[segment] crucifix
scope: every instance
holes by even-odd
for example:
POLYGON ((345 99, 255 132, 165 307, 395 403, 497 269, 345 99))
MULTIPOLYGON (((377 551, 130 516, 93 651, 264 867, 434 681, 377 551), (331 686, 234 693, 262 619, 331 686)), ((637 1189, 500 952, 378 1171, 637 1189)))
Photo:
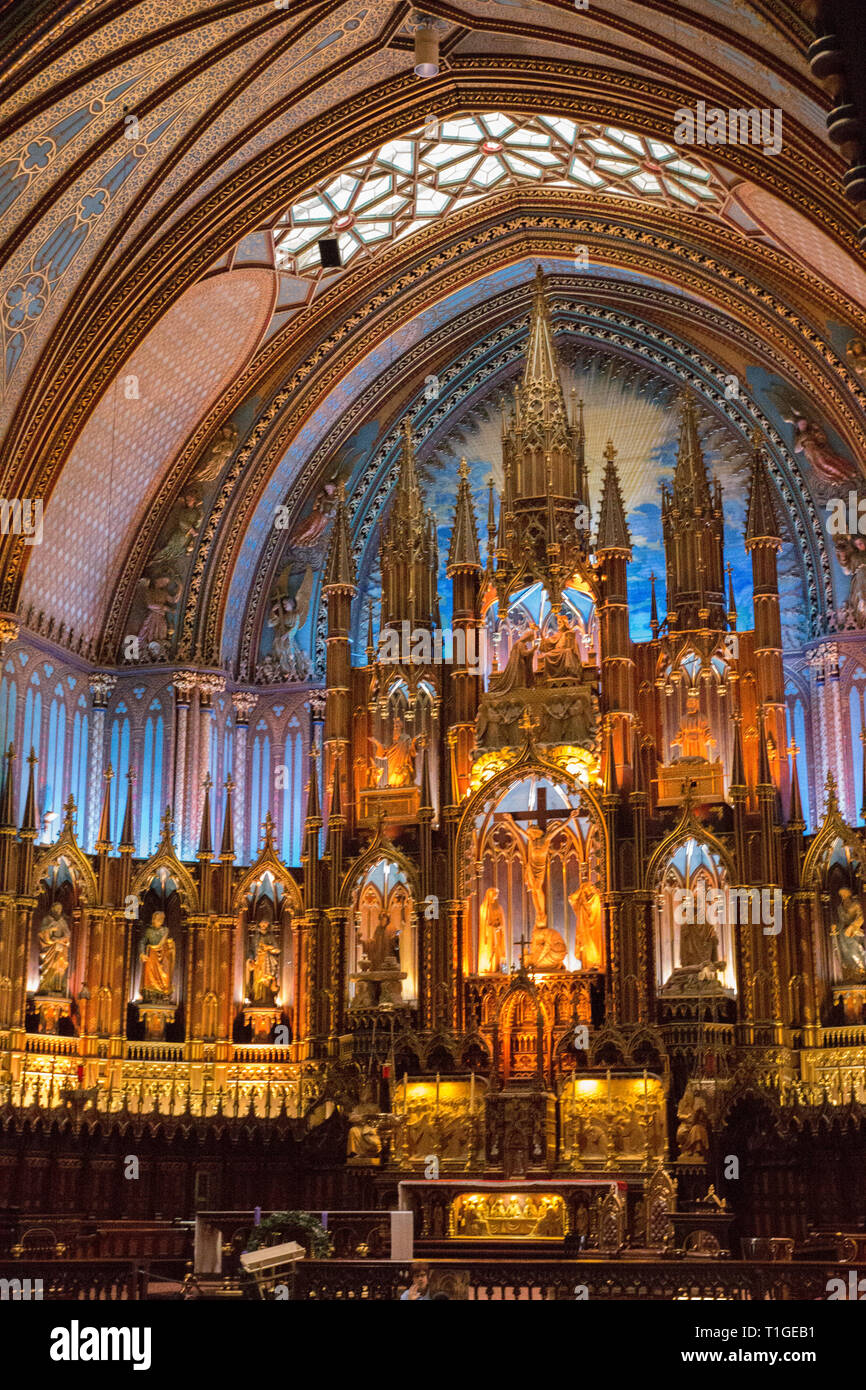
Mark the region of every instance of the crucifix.
POLYGON ((571 807, 559 808, 549 808, 547 802, 547 788, 542 786, 537 789, 536 808, 523 811, 516 811, 509 813, 495 812, 493 818, 494 822, 508 819, 518 822, 525 821, 537 824, 543 835, 547 832, 549 820, 566 820, 570 818, 573 812, 571 807))
POLYGON ((520 949, 520 971, 525 973, 525 948, 532 943, 522 934, 516 943, 520 949))

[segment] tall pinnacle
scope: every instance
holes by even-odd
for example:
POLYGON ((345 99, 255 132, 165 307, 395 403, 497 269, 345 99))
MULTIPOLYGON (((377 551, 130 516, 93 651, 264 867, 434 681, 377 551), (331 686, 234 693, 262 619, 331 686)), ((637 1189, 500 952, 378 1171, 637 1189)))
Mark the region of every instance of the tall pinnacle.
POLYGON ((604 455, 606 462, 602 491, 596 548, 598 555, 607 551, 618 551, 631 553, 631 541, 626 520, 619 479, 615 463, 616 453, 612 441, 608 440, 604 455))
POLYGON ((355 570, 345 502, 345 487, 340 483, 337 507, 332 531, 326 565, 324 583, 325 587, 355 587, 355 570))
POLYGON ((697 414, 694 401, 690 395, 684 392, 680 398, 680 431, 678 451, 673 484, 673 495, 681 509, 686 510, 702 506, 711 511, 712 503, 708 478, 697 430, 697 414))
POLYGON ((562 388, 550 314, 545 295, 543 273, 540 266, 536 270, 530 325, 530 330, 523 384, 522 401, 523 410, 528 415, 547 406, 551 422, 558 416, 564 425, 567 420, 565 401, 562 388))
POLYGON ((745 539, 747 548, 759 540, 769 540, 779 542, 781 538, 770 482, 768 477, 764 452, 760 445, 760 435, 753 440, 755 445, 753 459, 751 486, 748 505, 745 539))
POLYGON ((449 579, 456 570, 481 570, 481 563, 475 516, 469 485, 469 471, 466 458, 460 460, 458 492, 456 503, 446 571, 449 579))

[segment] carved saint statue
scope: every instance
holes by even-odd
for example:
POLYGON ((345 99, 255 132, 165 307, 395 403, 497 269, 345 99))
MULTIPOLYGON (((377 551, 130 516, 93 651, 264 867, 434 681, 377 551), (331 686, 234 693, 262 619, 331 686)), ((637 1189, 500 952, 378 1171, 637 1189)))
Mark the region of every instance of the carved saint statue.
POLYGON ((377 760, 383 760, 385 765, 383 769, 384 780, 381 785, 392 787, 404 787, 412 785, 415 779, 415 761, 417 740, 405 733, 402 718, 399 714, 394 714, 393 737, 390 745, 383 745, 375 739, 370 740, 377 760))
POLYGON ((545 891, 545 880, 550 843, 560 829, 556 824, 544 833, 537 825, 529 824, 524 833, 509 814, 507 820, 522 851, 525 885, 533 906, 535 917, 530 944, 529 964, 540 969, 553 969, 561 967, 567 951, 567 945, 560 933, 548 927, 545 891))
POLYGON ((504 915, 499 900, 499 893, 496 887, 487 888, 481 907, 479 917, 479 972, 484 973, 498 973, 502 968, 505 956, 504 915))
POLYGON ((576 916, 576 940, 575 951, 582 968, 586 970, 596 970, 601 968, 603 957, 602 902, 600 892, 593 883, 586 882, 575 892, 569 895, 569 902, 576 916))
POLYGON ((232 424, 225 424, 219 430, 216 437, 211 443, 197 472, 197 480, 202 483, 215 481, 220 475, 237 442, 237 430, 232 424))
POLYGON ((273 653, 278 663, 281 675, 291 681, 304 681, 310 673, 311 660, 300 646, 297 637, 306 620, 313 588, 313 571, 308 565, 296 593, 292 597, 287 591, 288 575, 283 576, 272 593, 268 625, 274 632, 273 653))
POLYGON ((263 918, 251 926, 247 964, 248 988, 248 998, 253 1005, 271 1007, 279 992, 280 952, 274 925, 271 921, 263 918))
POLYGON ((362 943, 373 970, 379 971, 397 965, 398 940, 388 912, 383 909, 378 913, 378 921, 371 938, 362 943))
POLYGON ((866 979, 866 935, 864 935, 864 914, 862 904, 859 897, 853 894, 851 888, 843 887, 839 889, 839 902, 832 934, 838 947, 844 979, 866 979))
POLYGON ((516 638, 512 644, 506 664, 502 671, 491 676, 489 686, 491 694, 504 694, 519 689, 525 689, 531 687, 534 681, 533 666, 534 653, 536 649, 538 633, 534 625, 530 624, 528 628, 516 638))
POLYGON ((582 678, 582 665, 577 635, 564 613, 558 613, 556 619, 557 627, 553 633, 542 638, 539 646, 538 673, 540 679, 550 683, 579 682, 582 678))
POLYGON ((174 635, 173 621, 169 616, 180 598, 181 584, 169 575, 159 575, 154 578, 139 581, 143 591, 143 598, 147 611, 138 633, 139 641, 144 644, 150 655, 157 656, 165 653, 166 645, 174 635))
POLYGON ((708 1118, 705 1101, 700 1094, 695 1094, 689 1082, 677 1108, 678 1125, 676 1139, 679 1150, 679 1161, 704 1163, 709 1149, 708 1118))
POLYGON ((43 920, 38 934, 39 952, 39 995, 66 995, 67 991, 71 944, 70 926, 60 902, 54 902, 43 920))
POLYGON ((141 998, 145 1003, 170 1002, 173 994, 173 981, 176 947, 169 931, 164 912, 156 911, 142 933, 140 946, 141 974, 141 998))
POLYGON ((715 740, 711 737, 710 726, 700 711, 700 702, 697 693, 690 692, 687 697, 686 711, 679 730, 672 740, 672 747, 680 747, 680 756, 673 760, 678 763, 709 760, 709 751, 715 740))

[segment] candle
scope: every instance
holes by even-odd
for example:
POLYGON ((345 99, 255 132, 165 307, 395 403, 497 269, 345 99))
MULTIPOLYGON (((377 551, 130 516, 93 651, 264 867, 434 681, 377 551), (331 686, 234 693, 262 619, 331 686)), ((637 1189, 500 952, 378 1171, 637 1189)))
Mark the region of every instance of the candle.
POLYGON ((607 1081, 607 1103, 609 1107, 611 1103, 611 1074, 610 1069, 607 1069, 606 1077, 607 1081))
POLYGON ((440 1084, 440 1073, 437 1071, 436 1078, 435 1105, 436 1116, 438 1120, 440 1084))
POLYGON ((403 1113, 406 1114, 408 1109, 407 1100, 407 1084, 408 1080, 407 1073, 404 1069, 403 1080, 403 1113))
POLYGON ((647 1072, 644 1068, 643 1075, 643 1105, 644 1117, 646 1118, 648 1111, 647 1088, 647 1072))
POLYGON ((475 1071, 474 1067, 471 1073, 470 1088, 470 1113, 474 1113, 475 1105, 475 1071))
POLYGON ((262 1210, 260 1206, 256 1206, 254 1209, 254 1224, 257 1228, 261 1222, 261 1218, 262 1210))

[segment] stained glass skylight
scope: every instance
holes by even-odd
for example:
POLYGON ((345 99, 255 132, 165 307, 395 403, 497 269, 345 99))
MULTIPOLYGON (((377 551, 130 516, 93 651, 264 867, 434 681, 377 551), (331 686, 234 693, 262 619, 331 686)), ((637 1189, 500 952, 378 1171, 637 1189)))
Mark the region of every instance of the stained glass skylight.
POLYGON ((404 138, 389 141, 306 194, 284 213, 275 227, 277 265, 292 274, 315 279, 323 273, 316 244, 322 237, 337 236, 345 265, 360 255, 371 255, 382 242, 396 242, 454 210, 508 187, 531 184, 610 192, 655 204, 692 208, 721 206, 725 191, 711 169, 675 146, 614 127, 579 124, 561 117, 511 115, 495 112, 429 121, 404 138))

